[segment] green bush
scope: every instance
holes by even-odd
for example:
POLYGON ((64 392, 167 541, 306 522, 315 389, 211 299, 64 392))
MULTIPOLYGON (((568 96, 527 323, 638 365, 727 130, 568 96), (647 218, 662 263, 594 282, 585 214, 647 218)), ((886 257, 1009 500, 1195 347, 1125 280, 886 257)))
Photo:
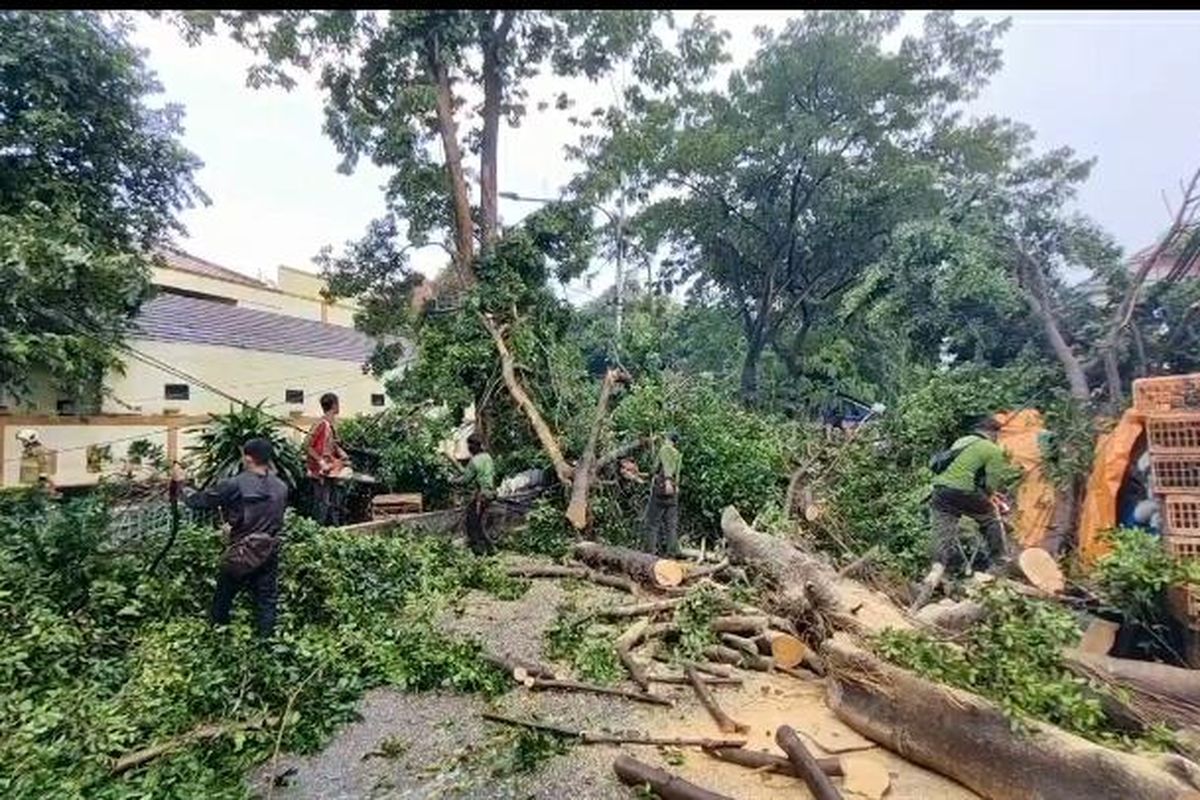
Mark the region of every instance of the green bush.
POLYGON ((362 415, 344 420, 339 427, 339 433, 346 447, 357 448, 374 453, 376 457, 368 467, 389 491, 422 493, 427 508, 445 507, 451 499, 451 480, 454 470, 448 459, 437 451, 438 446, 453 431, 450 416, 432 417, 418 411, 391 409, 378 414, 362 415))
POLYGON ((300 485, 303 474, 303 461, 300 449, 285 431, 285 423, 263 411, 261 402, 256 406, 245 406, 239 409, 232 408, 226 415, 213 415, 212 420, 199 436, 197 443, 188 448, 196 460, 196 476, 201 484, 206 486, 237 474, 242 468, 242 445, 251 438, 264 438, 272 443, 274 454, 273 464, 279 476, 293 490, 300 485))
POLYGON ((266 645, 252 636, 248 603, 239 602, 232 628, 218 632, 206 623, 220 541, 214 530, 186 526, 156 573, 144 574, 151 552, 108 555, 102 551, 108 519, 102 496, 54 504, 32 493, 0 499, 0 795, 9 798, 245 797, 243 771, 271 754, 276 728, 220 738, 164 756, 118 780, 110 775, 109 759, 213 721, 253 719, 282 712, 293 692, 296 700, 281 743, 285 750, 312 751, 351 716, 364 690, 386 684, 402 688, 497 692, 507 685, 503 676, 480 660, 475 643, 449 638, 433 627, 432 614, 473 586, 512 595, 521 588, 503 577, 491 562, 474 558, 444 541, 428 537, 354 537, 290 517, 283 559, 279 627, 275 640, 266 645))

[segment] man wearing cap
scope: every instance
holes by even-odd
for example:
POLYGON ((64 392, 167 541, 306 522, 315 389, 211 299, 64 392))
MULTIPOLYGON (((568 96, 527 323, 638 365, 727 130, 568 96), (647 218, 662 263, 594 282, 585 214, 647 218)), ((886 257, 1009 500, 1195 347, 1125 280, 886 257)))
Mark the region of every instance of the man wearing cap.
MULTIPOLYGON (((233 601, 240 590, 246 589, 254 600, 258 634, 264 638, 270 637, 274 630, 277 606, 280 540, 289 488, 269 467, 274 453, 271 443, 266 439, 254 438, 243 444, 243 470, 237 475, 202 491, 186 491, 183 495, 184 504, 193 509, 219 509, 230 526, 229 543, 218 574, 211 615, 212 623, 222 626, 229 624, 233 601), (251 540, 265 543, 263 547, 254 549, 248 562, 244 555, 233 561, 229 554, 243 544, 251 540)), ((181 483, 186 479, 181 466, 177 462, 172 469, 172 480, 181 483)))

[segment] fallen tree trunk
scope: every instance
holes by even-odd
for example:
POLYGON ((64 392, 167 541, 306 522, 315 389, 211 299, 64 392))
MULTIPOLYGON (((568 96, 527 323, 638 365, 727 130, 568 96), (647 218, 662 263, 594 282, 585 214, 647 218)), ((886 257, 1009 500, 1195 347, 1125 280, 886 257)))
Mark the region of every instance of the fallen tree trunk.
POLYGON ((1118 701, 1130 709, 1143 725, 1162 722, 1172 727, 1200 726, 1200 671, 1147 662, 1087 653, 1081 650, 1070 650, 1064 653, 1063 663, 1078 675, 1127 692, 1129 698, 1118 701))
POLYGON ((802 778, 814 796, 815 800, 841 800, 842 796, 832 783, 817 761, 790 726, 785 725, 779 727, 776 732, 776 741, 780 748, 787 754, 796 775, 802 778))
POLYGON ((637 589, 634 583, 625 577, 610 575, 580 566, 546 565, 511 566, 505 571, 509 577, 530 578, 564 578, 584 580, 637 595, 637 589))
POLYGON ((598 617, 608 619, 614 619, 645 615, 651 615, 666 611, 672 610, 683 602, 684 597, 678 597, 613 607, 597 612, 598 617))
POLYGON ((809 654, 807 646, 798 638, 779 631, 769 630, 756 637, 754 641, 762 655, 770 656, 777 667, 792 668, 801 665, 809 654))
POLYGON ((886 628, 909 629, 913 626, 892 602, 882 595, 848 578, 839 578, 831 566, 819 558, 797 548, 783 539, 758 532, 749 526, 733 506, 727 506, 722 513, 721 524, 731 560, 758 573, 770 581, 774 588, 769 597, 768 609, 799 624, 812 610, 821 613, 836 625, 851 625, 868 633, 878 632, 886 628), (845 613, 845 609, 861 606, 866 610, 858 620, 845 613))
POLYGON ((531 690, 551 690, 574 691, 620 697, 643 703, 665 706, 672 706, 673 702, 668 698, 648 692, 636 692, 618 688, 567 680, 559 680, 535 678, 526 684, 531 690))
POLYGON ((595 542, 584 541, 576 544, 573 553, 576 559, 591 567, 619 571, 639 582, 651 586, 662 588, 678 586, 683 581, 684 571, 681 563, 668 559, 661 559, 654 555, 623 547, 599 544, 595 542))
POLYGON ((482 718, 494 722, 537 730, 575 739, 582 744, 631 744, 664 747, 678 747, 691 746, 728 751, 742 747, 745 743, 744 739, 717 739, 698 737, 652 737, 634 733, 624 734, 595 733, 532 720, 523 720, 491 712, 482 712, 482 718))
POLYGON ((973 600, 954 601, 950 600, 942 600, 935 604, 923 606, 913 617, 918 623, 949 633, 959 633, 984 620, 987 615, 987 609, 980 603, 973 600))
POLYGON ((531 678, 557 679, 559 677, 552 668, 538 663, 503 654, 488 652, 483 652, 482 658, 510 675, 519 683, 524 683, 531 678))
MULTIPOLYGON (((719 760, 758 770, 762 770, 802 778, 796 771, 788 758, 767 753, 743 748, 703 748, 706 754, 719 760)), ((822 772, 833 777, 841 776, 843 772, 840 757, 821 757, 815 759, 822 772)))
POLYGON ((721 708, 707 687, 693 667, 689 666, 685 668, 685 674, 699 700, 717 724, 719 729, 723 733, 744 733, 749 730, 747 726, 734 720, 721 708))
POLYGON ((618 382, 629 378, 622 371, 610 368, 605 373, 589 436, 582 454, 575 467, 571 484, 571 494, 565 516, 576 530, 582 530, 587 526, 589 514, 588 496, 596 464, 596 442, 603 427, 613 389, 618 382))
POLYGON ((838 636, 826 642, 823 653, 830 668, 827 703, 837 716, 857 732, 909 760, 952 778, 990 800, 1057 800, 1061 798, 1087 798, 1091 800, 1182 800, 1196 797, 1200 786, 1200 767, 1178 756, 1142 757, 1105 748, 1047 724, 1029 720, 1026 731, 1014 732, 1010 720, 999 707, 971 693, 934 683, 882 661, 838 636))
POLYGON ((215 739, 228 734, 276 726, 279 722, 279 717, 265 716, 254 720, 235 722, 203 724, 185 733, 168 739, 156 744, 122 755, 114 760, 111 767, 112 774, 119 775, 141 766, 162 756, 196 743, 215 739))
POLYGON ((758 635, 765 631, 769 623, 766 616, 725 616, 713 618, 710 624, 710 629, 716 633, 728 633, 752 635, 758 635))
POLYGON ((573 471, 563 455, 557 439, 545 421, 536 405, 525 390, 516 374, 513 357, 504 340, 503 333, 488 315, 480 313, 480 318, 491 336, 500 359, 502 377, 511 397, 528 419, 543 450, 549 458, 560 482, 565 486, 571 485, 573 471))
POLYGON ((665 800, 733 800, 727 796, 715 793, 691 783, 666 771, 637 760, 627 755, 619 755, 612 766, 620 780, 627 785, 634 787, 649 786, 657 796, 665 800))

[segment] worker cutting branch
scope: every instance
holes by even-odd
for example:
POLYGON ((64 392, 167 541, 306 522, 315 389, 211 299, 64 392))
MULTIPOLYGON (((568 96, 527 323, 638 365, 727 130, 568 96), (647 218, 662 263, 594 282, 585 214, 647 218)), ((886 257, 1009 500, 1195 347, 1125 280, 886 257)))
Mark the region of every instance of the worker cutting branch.
MULTIPOLYGON (((1009 509, 1003 491, 1016 475, 1003 450, 996 442, 1001 426, 992 416, 977 419, 972 431, 956 440, 950 448, 933 456, 929 465, 934 473, 929 504, 932 530, 932 567, 919 589, 914 611, 926 602, 946 572, 966 560, 960 546, 959 524, 963 516, 975 522, 986 546, 987 562, 995 572, 1013 556, 1001 515, 1009 509)), ((973 563, 962 563, 963 569, 974 569, 973 563)))

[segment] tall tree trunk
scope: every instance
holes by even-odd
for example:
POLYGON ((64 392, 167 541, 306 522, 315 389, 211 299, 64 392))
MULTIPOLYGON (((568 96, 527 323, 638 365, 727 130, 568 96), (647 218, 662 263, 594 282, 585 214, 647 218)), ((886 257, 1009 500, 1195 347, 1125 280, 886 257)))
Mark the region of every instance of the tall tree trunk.
POLYGON ((1050 302, 1049 292, 1039 266, 1018 248, 1017 257, 1020 263, 1020 273, 1023 279, 1025 297, 1032 311, 1042 324, 1046 339, 1066 374, 1071 398, 1086 404, 1090 398, 1090 391, 1084 371, 1078 357, 1063 336, 1057 319, 1050 302))
POLYGON ((454 98, 447 65, 442 59, 436 36, 430 44, 427 56, 429 70, 434 80, 439 133, 442 141, 446 169, 451 190, 455 232, 455 269, 465 283, 473 283, 474 233, 469 192, 463 169, 462 154, 455 117, 454 98))
POLYGON ((760 325, 748 332, 747 349, 743 362, 740 381, 740 390, 742 401, 749 406, 756 406, 759 401, 759 370, 761 358, 766 345, 766 336, 760 325))
POLYGON ((483 36, 483 78, 484 100, 483 105, 480 162, 480 193, 482 242, 485 250, 492 246, 499 234, 498 225, 498 151, 499 125, 503 92, 504 49, 511 26, 517 12, 509 10, 501 12, 498 27, 487 31, 483 36))

